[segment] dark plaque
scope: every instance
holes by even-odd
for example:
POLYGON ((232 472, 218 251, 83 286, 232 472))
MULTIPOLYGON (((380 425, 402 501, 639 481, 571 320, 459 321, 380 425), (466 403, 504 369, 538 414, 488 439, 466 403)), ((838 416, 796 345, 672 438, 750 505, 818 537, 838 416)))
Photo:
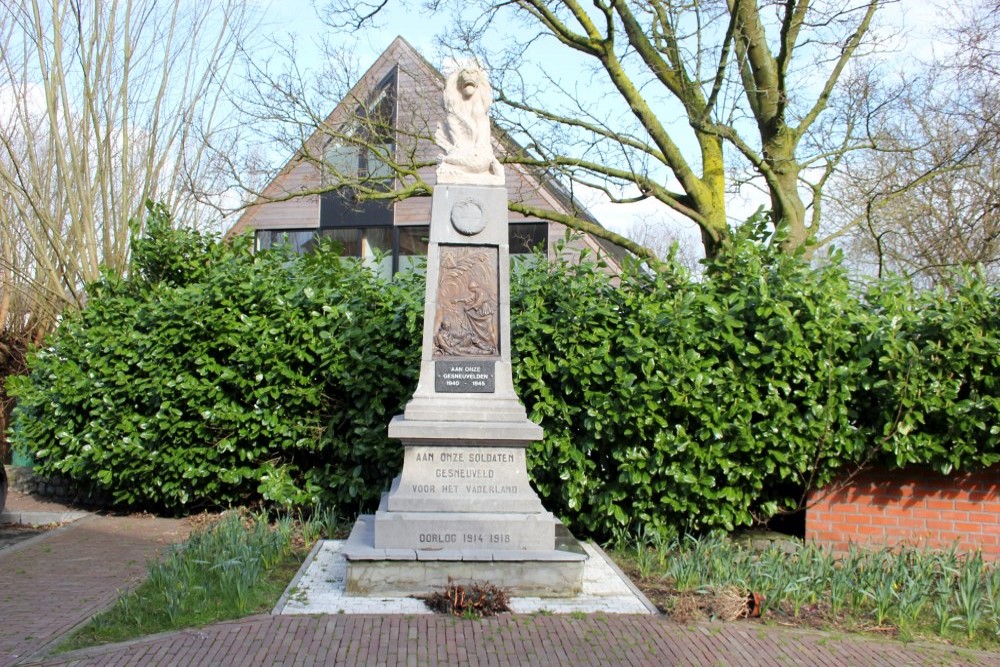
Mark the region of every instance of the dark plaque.
POLYGON ((495 360, 440 360, 435 362, 435 391, 439 393, 493 393, 495 389, 495 360))

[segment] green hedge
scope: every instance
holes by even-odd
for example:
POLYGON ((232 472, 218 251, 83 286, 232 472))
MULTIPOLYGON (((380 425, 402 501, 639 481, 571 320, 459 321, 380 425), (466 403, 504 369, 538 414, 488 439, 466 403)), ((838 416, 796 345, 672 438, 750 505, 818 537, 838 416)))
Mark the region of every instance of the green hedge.
POLYGON ((858 396, 868 437, 880 446, 883 462, 892 465, 928 464, 945 474, 961 468, 992 465, 1000 459, 1000 285, 990 285, 981 275, 965 272, 951 292, 941 289, 917 293, 907 282, 892 280, 875 284, 866 297, 874 322, 870 327, 868 345, 872 368, 866 390, 858 396))
POLYGON ((742 525, 791 504, 790 492, 809 483, 816 472, 824 475, 858 447, 851 398, 865 375, 866 361, 855 353, 863 311, 839 273, 809 270, 798 260, 776 257, 769 267, 749 245, 744 253, 712 266, 704 283, 677 276, 653 279, 632 276, 618 289, 591 266, 553 267, 552 272, 570 271, 582 287, 567 291, 561 280, 540 270, 524 277, 527 285, 516 293, 531 300, 513 335, 521 361, 516 366, 523 397, 547 429, 546 443, 533 452, 535 482, 561 514, 573 517, 574 527, 601 526, 602 532, 641 525, 667 532, 742 525))
MULTIPOLYGON (((696 279, 679 270, 652 277, 638 268, 613 281, 592 263, 529 262, 516 271, 511 293, 515 383, 531 417, 545 428, 546 439, 529 449, 530 472, 543 501, 578 533, 603 538, 644 530, 667 535, 741 526, 799 505, 804 488, 823 485, 846 467, 874 463, 931 465, 943 471, 1000 462, 998 290, 971 273, 951 292, 915 292, 903 283, 881 282, 861 297, 836 260, 817 268, 749 242, 738 242, 696 279)), ((111 493, 118 502, 177 511, 263 499, 293 505, 325 502, 347 512, 371 506, 401 463, 401 447, 386 438, 386 426, 412 393, 418 370, 423 288, 419 275, 385 281, 354 260, 340 260, 329 246, 304 259, 280 250, 252 254, 243 242, 228 247, 200 234, 172 230, 165 211, 153 208, 146 238, 136 242, 131 279, 107 277, 89 288, 89 307, 68 319, 30 362, 31 374, 11 385, 19 401, 11 440, 34 453, 41 474, 65 476, 111 493)))
POLYGON ((539 264, 523 274, 513 290, 516 383, 533 419, 546 427, 546 440, 529 452, 533 478, 548 507, 568 520, 575 530, 605 537, 640 530, 671 534, 747 525, 801 505, 804 489, 825 485, 846 468, 867 464, 929 465, 943 471, 1000 462, 1000 341, 997 330, 1000 302, 998 290, 971 273, 954 292, 915 292, 903 283, 882 282, 862 299, 837 260, 818 268, 752 243, 740 243, 709 265, 700 281, 679 272, 654 277, 631 271, 617 286, 592 264, 539 264))
POLYGON ((87 308, 63 321, 52 341, 30 359, 31 374, 11 384, 18 401, 12 438, 15 446, 33 451, 38 473, 65 477, 109 491, 116 502, 179 511, 201 506, 240 503, 259 497, 286 504, 325 502, 352 508, 371 501, 400 465, 399 449, 386 439, 386 416, 399 411, 415 387, 420 335, 420 286, 405 282, 387 283, 323 247, 306 259, 280 251, 251 254, 246 240, 230 247, 195 233, 171 230, 167 212, 155 207, 148 223, 148 238, 136 243, 131 280, 108 277, 89 287, 87 308))

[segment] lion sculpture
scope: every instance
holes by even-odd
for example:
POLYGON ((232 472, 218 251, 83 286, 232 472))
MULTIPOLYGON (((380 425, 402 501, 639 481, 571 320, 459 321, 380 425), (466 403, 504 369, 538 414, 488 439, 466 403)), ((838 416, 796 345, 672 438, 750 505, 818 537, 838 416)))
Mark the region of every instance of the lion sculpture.
POLYGON ((453 72, 446 81, 444 93, 445 122, 436 129, 435 142, 446 152, 438 157, 440 162, 437 171, 438 183, 449 183, 503 185, 505 181, 503 168, 493 153, 491 142, 491 129, 488 110, 492 100, 492 89, 483 70, 478 67, 466 67, 453 72))

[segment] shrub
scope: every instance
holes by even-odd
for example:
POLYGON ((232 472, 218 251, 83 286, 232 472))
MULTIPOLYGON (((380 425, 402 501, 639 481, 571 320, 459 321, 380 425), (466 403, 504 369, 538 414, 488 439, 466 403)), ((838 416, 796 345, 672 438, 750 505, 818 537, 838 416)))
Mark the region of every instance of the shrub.
MULTIPOLYGON (((751 241, 736 241, 695 279, 679 269, 657 276, 632 267, 615 281, 592 263, 530 261, 514 273, 511 308, 515 385, 532 418, 545 428, 545 439, 528 449, 529 471, 543 502, 579 534, 605 539, 640 532, 660 538, 751 524, 800 506, 805 489, 824 485, 846 468, 878 462, 896 465, 926 464, 944 470, 990 465, 1000 460, 999 290, 972 273, 952 292, 916 293, 902 283, 882 282, 860 295, 836 258, 817 268, 751 241)), ((227 247, 204 235, 172 229, 163 209, 152 208, 146 237, 136 242, 130 278, 106 277, 88 288, 89 306, 67 320, 30 362, 31 374, 11 384, 19 399, 12 441, 33 452, 42 475, 60 475, 110 491, 118 502, 174 510, 264 500, 286 505, 326 504, 346 513, 372 504, 399 468, 402 448, 385 437, 387 424, 412 394, 419 367, 423 279, 415 274, 387 281, 327 245, 305 258, 280 249, 252 254, 244 242, 227 247)))
POLYGON ((136 243, 130 280, 108 276, 88 288, 89 307, 64 321, 48 346, 36 352, 30 362, 31 374, 11 385, 18 399, 13 444, 33 451, 41 475, 62 476, 109 491, 117 503, 180 511, 199 506, 242 503, 261 498, 288 505, 322 502, 347 509, 371 502, 402 460, 397 446, 387 440, 385 415, 398 411, 412 392, 419 355, 419 287, 411 282, 386 282, 355 262, 338 258, 334 248, 324 247, 302 259, 281 250, 252 254, 246 241, 226 246, 195 232, 174 230, 163 209, 152 208, 146 238, 136 243))
POLYGON ((859 404, 866 407, 864 424, 884 454, 884 462, 901 467, 912 464, 930 465, 944 474, 964 467, 989 467, 1000 460, 1000 289, 975 272, 965 271, 958 275, 955 288, 916 292, 910 283, 892 279, 874 284, 867 296, 869 307, 877 315, 877 326, 872 327, 870 388, 859 396, 859 404))
POLYGON ((859 350, 869 327, 869 316, 853 296, 845 272, 835 264, 815 270, 798 260, 745 243, 708 265, 705 279, 698 282, 679 272, 654 276, 632 271, 618 288, 594 266, 561 264, 538 265, 523 274, 515 293, 515 366, 522 397, 546 429, 546 440, 531 450, 532 473, 542 497, 578 530, 607 537, 643 526, 668 536, 678 530, 696 532, 717 527, 729 529, 798 505, 802 488, 826 481, 865 446, 857 431, 854 398, 870 363, 859 350))
POLYGON ((866 296, 860 295, 836 256, 818 268, 753 242, 737 242, 706 266, 704 278, 696 281, 679 270, 659 275, 627 270, 618 286, 593 264, 537 263, 522 273, 512 292, 516 383, 533 419, 545 427, 546 439, 529 450, 530 471, 543 500, 578 532, 606 538, 644 530, 663 537, 752 524, 801 507, 804 490, 825 486, 846 469, 867 465, 930 465, 943 472, 1000 462, 1000 356, 998 290, 976 274, 967 274, 956 291, 918 293, 901 281, 876 282, 866 296))

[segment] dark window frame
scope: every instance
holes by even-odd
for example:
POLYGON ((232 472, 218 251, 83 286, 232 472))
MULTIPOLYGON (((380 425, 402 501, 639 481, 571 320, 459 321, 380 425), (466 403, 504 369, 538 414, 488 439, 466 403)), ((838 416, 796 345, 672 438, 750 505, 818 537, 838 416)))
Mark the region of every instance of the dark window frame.
MULTIPOLYGON (((548 254, 548 222, 533 222, 510 223, 508 229, 508 240, 511 255, 527 255, 533 253, 535 248, 541 245, 544 253, 548 254), (517 233, 517 228, 523 228, 527 226, 535 226, 534 235, 540 241, 533 246, 521 249, 512 236, 517 233)), ((363 247, 364 234, 366 229, 385 229, 386 225, 376 224, 361 224, 349 226, 301 228, 255 229, 254 250, 261 250, 261 235, 266 234, 296 234, 311 233, 313 237, 322 236, 324 232, 338 230, 354 230, 358 232, 357 245, 359 249, 363 247)), ((429 244, 430 225, 392 225, 391 246, 393 275, 399 272, 400 256, 400 232, 417 230, 424 238, 417 244, 423 246, 424 252, 409 254, 405 256, 426 256, 426 249, 429 244)), ((274 242, 273 238, 267 247, 273 247, 274 242)), ((361 258, 363 255, 348 255, 361 258)), ((305 242, 296 246, 309 244, 305 242)))
MULTIPOLYGON (((390 200, 374 200, 360 201, 354 190, 349 186, 344 186, 320 195, 319 228, 370 226, 393 227, 394 203, 390 200)), ((392 69, 379 83, 366 103, 357 107, 355 113, 360 119, 366 119, 373 113, 388 112, 386 117, 377 121, 386 129, 385 136, 377 136, 362 124, 361 131, 367 136, 363 137, 364 143, 383 142, 391 153, 396 149, 395 131, 398 109, 398 66, 392 69)), ((358 145, 355 152, 356 174, 365 179, 371 172, 371 154, 363 145, 358 145)), ((392 188, 392 182, 383 184, 386 191, 392 188)))

